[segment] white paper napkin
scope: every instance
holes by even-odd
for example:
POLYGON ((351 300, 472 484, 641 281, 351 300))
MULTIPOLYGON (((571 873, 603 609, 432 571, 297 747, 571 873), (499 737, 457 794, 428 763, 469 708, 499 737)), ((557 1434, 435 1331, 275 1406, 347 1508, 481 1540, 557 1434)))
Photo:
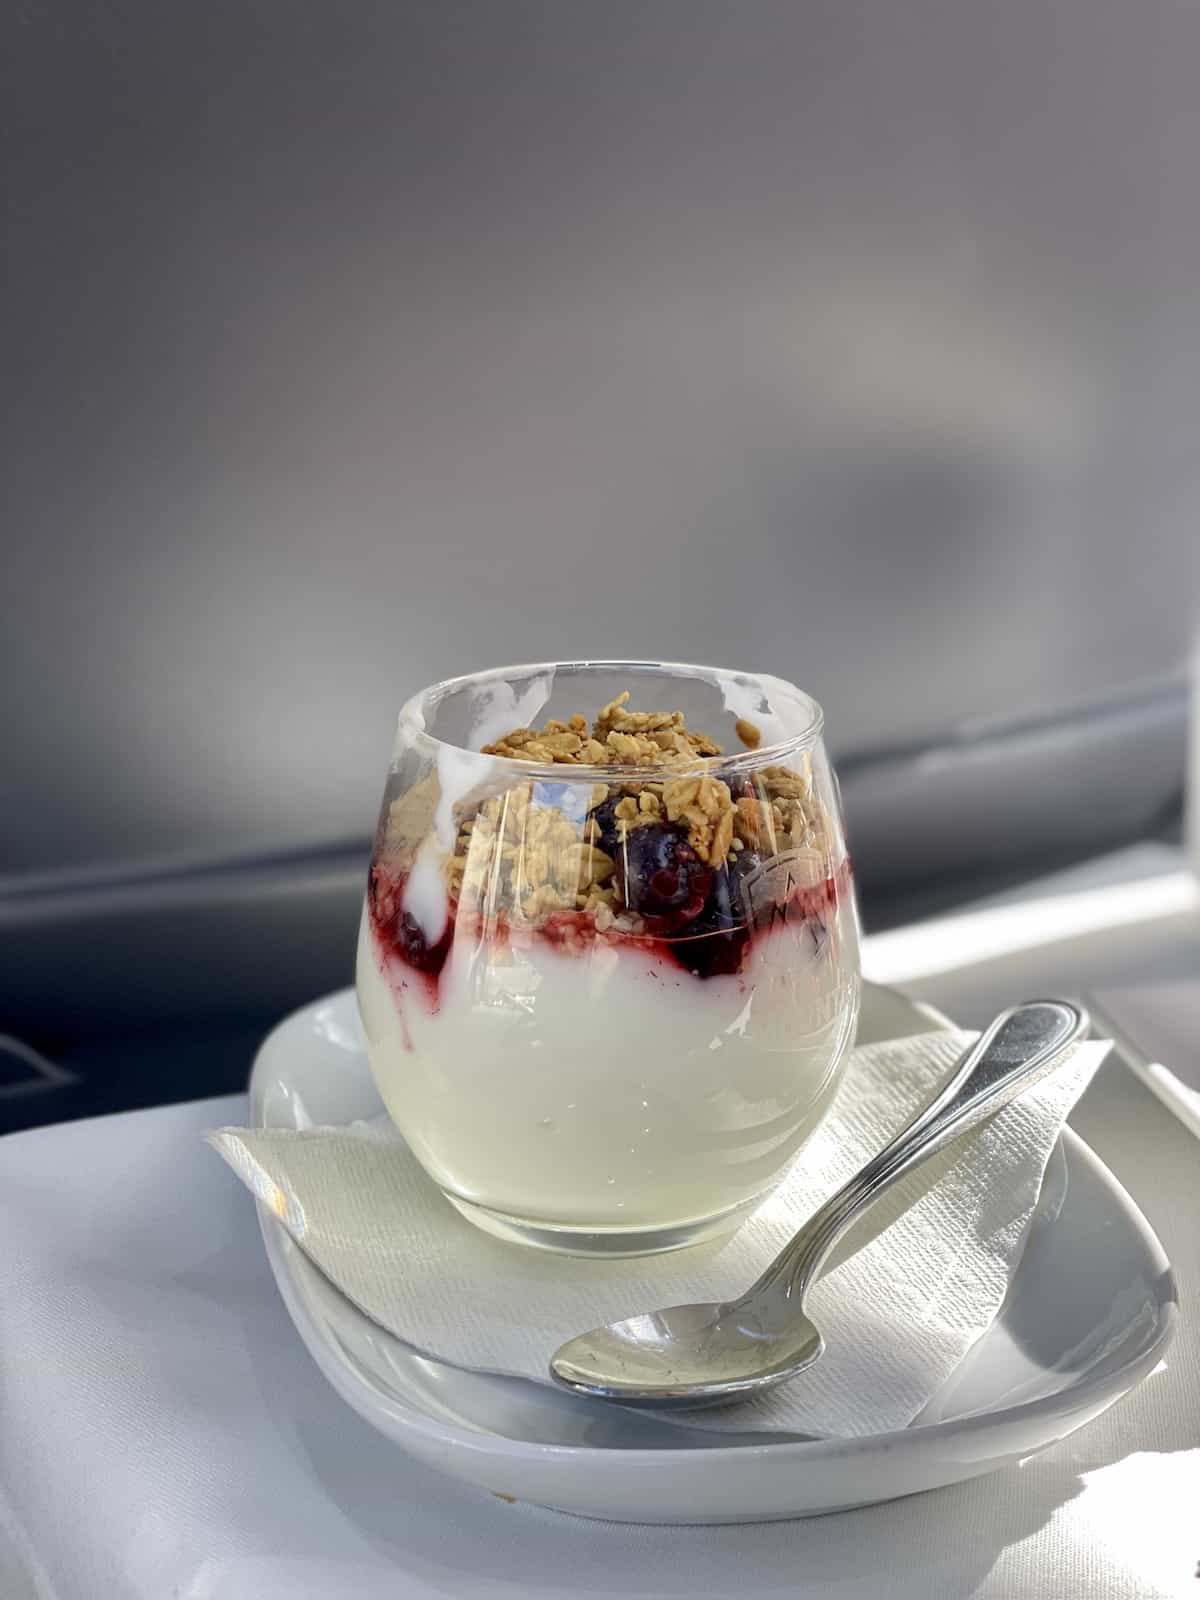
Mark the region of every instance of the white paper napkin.
MULTIPOLYGON (((209 1141, 326 1275, 368 1315, 421 1352, 454 1365, 548 1382, 547 1360, 561 1342, 604 1321, 671 1304, 729 1298, 745 1289, 812 1211, 911 1119, 942 1083, 972 1035, 942 1031, 861 1047, 853 1052, 835 1106, 778 1188, 730 1238, 651 1258, 599 1263, 496 1241, 461 1218, 433 1185, 387 1120, 303 1131, 222 1129, 209 1141)), ((801 1377, 749 1402, 675 1417, 701 1426, 851 1436, 904 1427, 916 1417, 993 1320, 1004 1299, 1061 1125, 1110 1046, 1097 1041, 1079 1046, 1044 1083, 903 1180, 850 1233, 805 1304, 827 1341, 824 1357, 801 1377)))

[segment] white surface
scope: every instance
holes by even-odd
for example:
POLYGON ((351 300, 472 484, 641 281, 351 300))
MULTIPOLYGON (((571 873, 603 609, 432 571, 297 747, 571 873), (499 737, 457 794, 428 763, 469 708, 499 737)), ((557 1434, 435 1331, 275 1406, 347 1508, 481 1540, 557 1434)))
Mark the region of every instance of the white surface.
MULTIPOLYGON (((661 1306, 734 1298, 754 1282, 807 1218, 933 1099, 971 1037, 942 1029, 855 1049, 834 1108, 784 1182, 734 1233, 694 1250, 640 1260, 580 1261, 497 1241, 465 1221, 444 1201, 384 1118, 359 1121, 371 1080, 352 991, 345 991, 293 1014, 266 1041, 251 1079, 254 1128, 215 1133, 215 1145, 269 1211, 354 1305, 417 1350, 456 1367, 516 1376, 549 1385, 548 1357, 565 1340, 601 1323, 661 1306)), ((1107 1043, 1090 1041, 1049 1078, 978 1131, 911 1175, 864 1222, 809 1297, 808 1309, 826 1339, 826 1353, 802 1381, 692 1419, 706 1429, 862 1438, 904 1428, 927 1406, 995 1318, 1019 1261, 1047 1162, 1069 1110, 1107 1051, 1107 1043)), ((1114 1257, 1111 1298, 1118 1298, 1136 1269, 1114 1257)), ((869 1028, 877 1011, 868 992, 863 1025, 869 1028)), ((645 1510, 652 1511, 654 1478, 643 1486, 645 1510)), ((910 1032, 924 1023, 917 1015, 903 1018, 910 1032)), ((1056 1345, 1052 1365, 1070 1348, 1056 1345)))
MULTIPOLYGON (((592 1600, 679 1600, 744 1593, 774 1599, 836 1593, 839 1600, 927 1600, 930 1593, 994 1600, 1165 1600, 1194 1593, 1200 1472, 1200 1258, 1195 1225, 1196 1143, 1132 1076, 1110 1062, 1081 1101, 1071 1120, 1143 1207, 1178 1270, 1185 1317, 1162 1370, 1084 1431, 1031 1461, 938 1493, 812 1521, 710 1529, 627 1527, 581 1521, 484 1497, 410 1460, 353 1414, 315 1371, 279 1300, 243 1197, 200 1143, 203 1128, 245 1115, 241 1097, 38 1131, 0 1143, 0 1367, 7 1411, 0 1433, 0 1575, 4 1600, 165 1600, 384 1600, 456 1596, 504 1600, 585 1594, 592 1600)), ((1069 983, 1071 951, 1040 952, 1031 986, 983 971, 922 979, 921 988, 972 1021, 1003 997, 1069 983)), ((1106 982, 1147 959, 1127 928, 1104 947, 1106 982)))
POLYGON ((1189 874, 1179 850, 1141 844, 990 899, 963 912, 875 935, 863 942, 863 970, 867 980, 900 986, 912 997, 940 1005, 960 1026, 980 1026, 1000 1007, 1051 989, 1073 996, 1100 986, 1194 976, 1200 968, 1200 884, 1189 874))
POLYGON ((1112 1025, 1119 1037, 1123 1059, 1192 1133, 1200 1137, 1200 978, 1180 978, 1166 982, 1106 987, 1091 992, 1087 997, 1093 1016, 1112 1025))

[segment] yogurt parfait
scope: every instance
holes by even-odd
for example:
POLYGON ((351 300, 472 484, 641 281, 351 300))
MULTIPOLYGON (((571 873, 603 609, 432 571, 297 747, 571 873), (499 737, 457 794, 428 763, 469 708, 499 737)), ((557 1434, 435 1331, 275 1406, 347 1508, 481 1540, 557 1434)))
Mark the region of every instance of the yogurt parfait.
POLYGON ((671 1249, 733 1227, 776 1183, 830 1105, 855 1027, 859 990, 858 919, 835 782, 821 743, 822 712, 809 697, 782 680, 700 667, 623 663, 574 663, 513 668, 450 681, 418 695, 403 708, 370 867, 359 940, 357 990, 373 1073, 390 1115, 433 1180, 471 1222, 511 1240, 576 1253, 616 1255, 671 1249))

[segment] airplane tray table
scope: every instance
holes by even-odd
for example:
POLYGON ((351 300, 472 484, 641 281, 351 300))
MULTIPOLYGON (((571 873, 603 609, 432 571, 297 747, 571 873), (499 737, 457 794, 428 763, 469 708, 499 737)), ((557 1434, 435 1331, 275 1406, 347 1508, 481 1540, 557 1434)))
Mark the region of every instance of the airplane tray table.
MULTIPOLYGON (((0 1365, 5 1403, 0 1439, 0 1593, 8 1600, 167 1600, 324 1600, 440 1596, 764 1596, 927 1597, 929 1593, 1056 1600, 1137 1600, 1191 1593, 1200 1552, 1200 1339, 1195 1140, 1118 1060, 1109 1061, 1071 1121, 1129 1190, 1162 1240, 1180 1281, 1182 1324, 1162 1367, 1114 1409, 1036 1459, 935 1493, 808 1521, 713 1527, 632 1526, 583 1521, 473 1492, 412 1461, 341 1402, 305 1351, 276 1292, 247 1196, 200 1142, 204 1129, 246 1119, 240 1095, 36 1130, 0 1140, 0 1365)), ((1029 973, 976 954, 939 975, 926 927, 867 941, 867 972, 903 983, 904 938, 909 938, 910 991, 971 1023, 993 1003, 996 984, 1019 984, 1029 973)), ((1076 985, 1078 929, 1030 956, 1043 990, 1076 985)), ((1158 919, 1152 937, 1169 953, 1196 933, 1195 911, 1179 905, 1158 919)), ((1132 934, 1105 941, 1106 981, 1112 981, 1132 934)), ((1137 934, 1138 974, 1157 959, 1137 934)))

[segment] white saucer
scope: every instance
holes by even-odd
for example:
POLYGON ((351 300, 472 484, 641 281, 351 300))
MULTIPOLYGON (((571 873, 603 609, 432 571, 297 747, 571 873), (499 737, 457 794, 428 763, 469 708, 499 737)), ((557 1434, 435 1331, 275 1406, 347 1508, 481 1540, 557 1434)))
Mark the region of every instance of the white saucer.
MULTIPOLYGON (((502 1495, 596 1518, 648 1523, 742 1522, 810 1515, 882 1501, 973 1477, 1045 1448, 1102 1412, 1152 1370, 1164 1350, 1176 1318, 1176 1289, 1164 1252, 1136 1206, 1095 1155, 1069 1128, 1056 1148, 1020 1267, 998 1320, 911 1428, 847 1441, 707 1433, 561 1393, 525 1380, 475 1374, 424 1357, 365 1317, 312 1265, 271 1214, 258 1206, 267 1254, 287 1308, 317 1365, 351 1407, 410 1453, 448 1473, 502 1495)), ((294 1013, 266 1039, 249 1083, 255 1125, 298 1128, 377 1115, 382 1109, 367 1067, 353 991, 347 990, 294 1013)), ((944 1017, 891 991, 867 985, 859 1031, 861 1043, 948 1026, 944 1017)))

